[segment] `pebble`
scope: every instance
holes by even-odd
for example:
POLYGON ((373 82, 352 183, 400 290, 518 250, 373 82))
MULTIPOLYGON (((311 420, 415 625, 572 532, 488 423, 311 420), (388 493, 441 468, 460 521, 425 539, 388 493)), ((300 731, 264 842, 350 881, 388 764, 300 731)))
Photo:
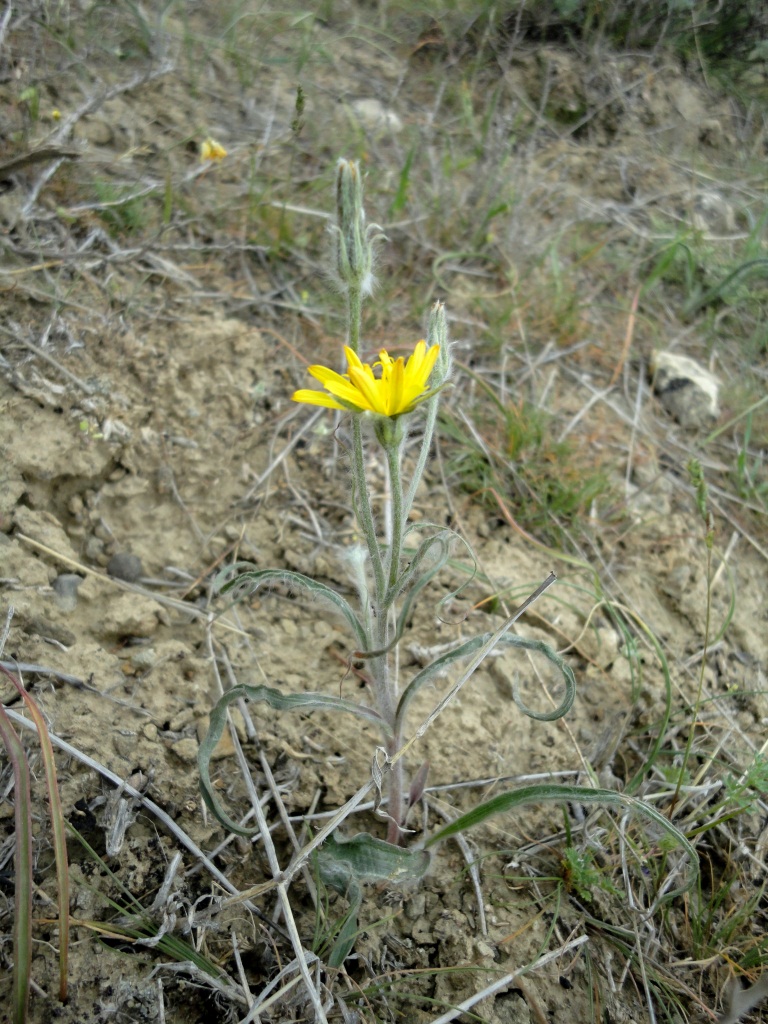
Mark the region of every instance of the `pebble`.
POLYGON ((720 381, 694 359, 666 350, 654 353, 650 366, 654 390, 665 410, 685 428, 707 428, 719 417, 719 397, 720 381))
POLYGON ((77 574, 69 573, 64 573, 57 576, 52 585, 54 591, 56 595, 56 602, 59 608, 65 612, 73 611, 77 604, 77 592, 79 587, 83 582, 83 578, 77 574))
POLYGON ((166 621, 165 609, 158 602, 132 593, 124 593, 112 598, 106 605, 98 625, 98 635, 106 638, 123 637, 150 637, 157 631, 160 621, 166 621))
POLYGON ((172 744, 171 749, 178 759, 187 764, 195 764, 197 760, 198 744, 196 740, 192 738, 183 738, 172 744))
POLYGON ((351 109, 363 127, 373 131, 387 131, 393 134, 399 134, 403 129, 403 124, 398 115, 386 107, 378 99, 359 99, 352 102, 351 109))
POLYGON ((112 556, 106 566, 107 572, 110 577, 132 583, 137 581, 144 575, 143 566, 140 558, 133 554, 126 552, 119 552, 112 556))
POLYGON ((131 657, 131 665, 138 671, 148 671, 152 669, 157 661, 157 655, 155 650, 151 647, 146 647, 136 651, 131 657))

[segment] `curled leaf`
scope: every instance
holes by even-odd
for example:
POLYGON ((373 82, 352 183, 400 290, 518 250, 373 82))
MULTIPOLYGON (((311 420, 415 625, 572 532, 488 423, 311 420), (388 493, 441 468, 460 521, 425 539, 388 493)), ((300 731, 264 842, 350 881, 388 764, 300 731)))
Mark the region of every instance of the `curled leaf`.
POLYGON ((209 729, 199 748, 198 759, 201 793, 208 808, 222 825, 236 834, 248 837, 258 833, 258 828, 247 829, 235 822, 220 806, 216 798, 210 775, 210 761, 223 732, 227 718, 227 710, 230 704, 239 699, 246 698, 254 702, 265 702, 276 710, 326 710, 350 713, 371 721, 386 733, 386 725, 376 711, 363 705, 331 695, 316 693, 285 694, 271 687, 240 685, 234 687, 223 695, 211 711, 209 729))
POLYGON ((214 581, 214 587, 222 593, 233 594, 237 601, 245 594, 253 594, 263 586, 284 584, 290 588, 307 591, 313 596, 325 601, 341 613, 354 632, 357 644, 362 651, 367 650, 368 643, 365 631, 359 620, 346 600, 330 587, 300 573, 288 570, 274 569, 247 571, 235 576, 236 571, 248 563, 236 563, 220 573, 214 581))

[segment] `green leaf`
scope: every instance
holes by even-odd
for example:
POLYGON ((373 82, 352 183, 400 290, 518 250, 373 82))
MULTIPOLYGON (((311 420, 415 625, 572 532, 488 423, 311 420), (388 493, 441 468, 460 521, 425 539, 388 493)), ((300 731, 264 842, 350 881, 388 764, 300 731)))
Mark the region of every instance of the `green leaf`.
POLYGON ((210 778, 210 760, 226 725, 228 705, 244 697, 254 702, 265 702, 277 711, 298 710, 302 711, 325 710, 351 713, 374 723, 386 735, 388 731, 386 725, 375 710, 348 700, 320 693, 284 694, 274 688, 263 686, 238 685, 234 687, 223 695, 211 711, 209 729, 198 750, 198 762, 201 792, 206 805, 223 826, 237 834, 248 837, 258 833, 258 829, 245 829, 229 817, 218 804, 210 778))
POLYGON ((338 839, 332 833, 315 855, 320 876, 325 884, 341 894, 345 894, 350 878, 360 882, 378 882, 387 881, 393 884, 414 883, 421 879, 429 868, 430 856, 425 850, 407 849, 374 837, 367 833, 360 833, 349 839, 338 839))
MULTIPOLYGON (((565 715, 571 708, 575 699, 576 683, 574 673, 566 661, 544 642, 507 634, 499 639, 497 647, 509 646, 534 651, 542 654, 559 669, 565 680, 566 692, 560 705, 550 712, 537 712, 525 706, 516 689, 512 696, 518 708, 528 716, 539 721, 553 721, 565 715)), ((468 657, 478 651, 492 639, 494 633, 485 633, 462 644, 438 658, 416 675, 404 691, 400 699, 397 711, 398 723, 403 721, 409 704, 423 686, 455 661, 468 657)))
POLYGON ((688 854, 691 864, 690 877, 683 886, 664 894, 663 898, 665 902, 690 890, 696 883, 699 874, 698 857, 693 846, 683 833, 679 830, 653 806, 637 798, 611 790, 567 785, 544 783, 526 787, 500 794, 476 807, 440 830, 426 842, 428 848, 445 839, 483 823, 493 816, 510 811, 526 803, 550 801, 570 801, 580 803, 604 803, 618 805, 653 821, 688 854))
POLYGON ((537 712, 527 706, 520 696, 517 684, 513 687, 513 699, 520 710, 529 717, 538 721, 554 721, 564 716, 571 708, 575 699, 576 683, 574 673, 568 664, 556 651, 543 641, 508 635, 504 641, 515 647, 540 653, 559 669, 563 676, 565 681, 566 692, 560 705, 550 712, 537 712))
POLYGON ((302 589, 326 601, 340 611, 354 632, 360 651, 366 651, 368 642, 364 629, 348 602, 339 594, 328 586, 300 573, 288 570, 272 569, 244 572, 231 580, 232 573, 245 563, 236 563, 220 573, 213 584, 221 593, 233 594, 237 600, 245 593, 252 594, 265 585, 283 583, 298 589, 302 589))
POLYGON ((392 884, 412 884, 422 879, 429 867, 431 858, 425 850, 406 849, 376 838, 366 833, 360 833, 348 840, 338 840, 332 833, 314 856, 314 862, 320 878, 324 884, 349 900, 350 910, 334 943, 328 962, 330 967, 340 967, 351 951, 358 930, 357 917, 362 900, 362 882, 388 882, 392 884))

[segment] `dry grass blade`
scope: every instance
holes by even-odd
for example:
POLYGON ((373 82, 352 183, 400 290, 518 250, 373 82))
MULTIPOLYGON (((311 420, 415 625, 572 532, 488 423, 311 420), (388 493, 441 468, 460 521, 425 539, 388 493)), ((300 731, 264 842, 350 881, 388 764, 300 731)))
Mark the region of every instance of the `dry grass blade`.
POLYGON ((48 796, 56 867, 59 917, 59 998, 62 1002, 67 1000, 67 985, 69 934, 69 876, 64 817, 62 809, 53 749, 45 720, 38 706, 26 690, 21 681, 17 679, 0 664, 0 671, 11 681, 22 697, 34 721, 40 743, 48 796))
MULTIPOLYGON (((160 821, 190 852, 225 889, 239 899, 246 899, 226 876, 161 807, 108 768, 96 761, 55 734, 48 733, 52 744, 90 768, 118 787, 127 795, 138 801, 160 821)), ((5 709, 8 715, 16 724, 37 732, 37 726, 22 715, 10 709, 5 709)), ((259 915, 258 908, 248 906, 251 911, 259 915)))
POLYGON ((513 987, 519 978, 545 966, 554 960, 582 946, 589 940, 589 936, 582 935, 561 947, 546 954, 530 965, 515 971, 504 976, 452 1009, 447 1013, 432 1021, 431 1024, 448 1024, 477 1004, 480 1000, 513 987))
POLYGON ((26 1023, 31 976, 32 944, 32 821, 30 771, 24 748, 11 724, 5 708, 0 704, 0 736, 7 750, 14 776, 15 805, 14 809, 15 829, 15 912, 13 936, 13 967, 12 1016, 13 1024, 22 1024, 26 1023))

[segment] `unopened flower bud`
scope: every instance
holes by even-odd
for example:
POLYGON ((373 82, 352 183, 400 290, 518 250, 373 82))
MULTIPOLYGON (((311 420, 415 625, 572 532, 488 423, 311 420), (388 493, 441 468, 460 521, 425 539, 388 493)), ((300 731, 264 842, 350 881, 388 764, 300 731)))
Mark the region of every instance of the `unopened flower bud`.
POLYGON ((336 267, 339 278, 344 285, 367 293, 371 288, 373 257, 372 246, 373 240, 372 231, 378 230, 376 224, 366 229, 363 202, 363 185, 358 163, 341 159, 337 165, 336 188, 337 223, 334 229, 336 248, 336 267))
POLYGON ((439 345, 439 354, 429 383, 433 388, 442 384, 448 380, 452 367, 452 362, 447 332, 447 321, 444 302, 438 300, 430 310, 427 334, 427 342, 430 348, 435 345, 439 345))

